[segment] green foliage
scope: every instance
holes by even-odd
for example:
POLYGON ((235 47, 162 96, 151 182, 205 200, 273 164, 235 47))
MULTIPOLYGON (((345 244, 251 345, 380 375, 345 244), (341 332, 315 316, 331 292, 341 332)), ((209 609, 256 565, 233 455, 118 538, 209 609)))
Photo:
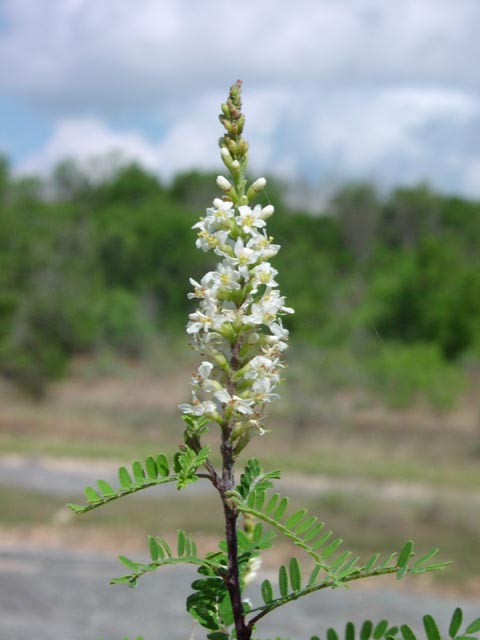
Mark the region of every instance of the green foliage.
MULTIPOLYGON (((371 620, 367 620, 357 627, 352 622, 348 622, 342 635, 332 628, 327 629, 325 636, 326 640, 337 640, 341 638, 349 640, 417 640, 418 636, 408 625, 404 624, 399 626, 390 624, 386 619, 374 624, 371 620)), ((456 608, 452 616, 448 629, 448 636, 452 640, 464 640, 468 638, 475 640, 480 630, 480 617, 473 621, 462 629, 463 613, 461 608, 456 608)), ((423 625, 426 640, 439 640, 447 635, 441 633, 434 617, 428 614, 423 617, 423 625)), ((314 636, 309 640, 320 640, 320 636, 314 636)))
POLYGON ((473 342, 478 331, 478 319, 480 315, 480 282, 478 276, 478 259, 472 259, 464 255, 458 245, 451 238, 439 239, 423 239, 414 251, 386 256, 381 268, 372 280, 370 296, 371 312, 370 320, 380 335, 386 338, 414 342, 424 341, 436 344, 446 358, 451 359, 465 351, 473 342))
POLYGON ((341 586, 353 580, 393 573, 400 579, 408 573, 413 575, 441 569, 450 563, 430 562, 438 553, 437 547, 414 561, 414 547, 412 541, 408 541, 398 553, 394 553, 383 559, 377 553, 363 563, 349 551, 339 551, 343 541, 334 537, 332 531, 324 530, 325 524, 315 516, 309 516, 305 508, 286 515, 289 500, 275 493, 267 498, 265 490, 251 491, 245 501, 237 493, 236 503, 238 510, 270 525, 304 551, 314 560, 315 564, 306 583, 302 584, 300 564, 296 558, 291 559, 288 567, 281 565, 278 576, 279 596, 275 597, 272 584, 267 580, 262 583, 261 592, 264 604, 251 610, 253 612, 259 611, 261 616, 283 604, 322 589, 341 586))
POLYGON ((143 352, 154 330, 153 324, 142 310, 139 297, 124 289, 108 289, 98 300, 96 307, 96 320, 98 328, 96 339, 97 344, 101 343, 113 347, 116 351, 129 357, 139 357, 143 352))
POLYGON ((86 487, 85 494, 89 504, 85 506, 70 503, 66 505, 77 514, 81 514, 125 496, 153 486, 175 482, 179 490, 198 480, 197 470, 205 461, 209 452, 208 447, 203 448, 197 453, 186 446, 174 456, 173 465, 175 473, 171 473, 170 467, 167 456, 162 452, 155 457, 149 455, 143 464, 137 460, 133 461, 131 473, 126 467, 119 467, 118 474, 120 488, 114 489, 104 479, 97 482, 98 488, 86 487))
POLYGON ((183 530, 178 530, 177 535, 177 554, 174 556, 169 545, 166 540, 158 536, 156 537, 148 536, 148 544, 151 558, 151 562, 147 563, 142 563, 134 561, 124 556, 119 556, 119 560, 126 568, 130 570, 129 574, 116 578, 111 579, 111 584, 127 584, 132 588, 137 586, 138 579, 147 573, 154 572, 160 567, 167 565, 186 564, 200 565, 208 571, 212 571, 215 565, 206 559, 202 559, 197 556, 197 552, 196 545, 191 535, 186 534, 183 530))

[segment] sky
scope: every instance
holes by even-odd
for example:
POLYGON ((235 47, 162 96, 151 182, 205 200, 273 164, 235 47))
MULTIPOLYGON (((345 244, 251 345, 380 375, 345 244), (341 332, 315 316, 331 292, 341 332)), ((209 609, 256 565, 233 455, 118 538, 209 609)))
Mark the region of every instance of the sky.
POLYGON ((212 169, 219 167, 217 141, 222 132, 217 115, 230 85, 239 78, 244 82, 243 99, 252 168, 257 174, 270 173, 316 185, 338 183, 345 180, 371 180, 386 188, 426 181, 441 191, 480 198, 480 37, 480 0, 0 0, 0 152, 8 156, 16 174, 45 174, 62 159, 71 156, 92 167, 92 159, 113 153, 127 160, 137 160, 167 181, 175 173, 193 168, 212 169))

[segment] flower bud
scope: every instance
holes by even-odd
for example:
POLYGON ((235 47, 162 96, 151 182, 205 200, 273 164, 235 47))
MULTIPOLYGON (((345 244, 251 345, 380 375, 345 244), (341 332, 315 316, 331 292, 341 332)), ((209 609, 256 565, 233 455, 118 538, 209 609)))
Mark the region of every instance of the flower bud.
POLYGON ((226 138, 225 142, 231 154, 233 155, 237 154, 238 150, 238 147, 236 142, 230 138, 226 138))
POLYGON ((214 360, 217 365, 222 369, 226 371, 229 371, 229 364, 224 354, 218 351, 216 351, 214 356, 213 357, 214 360))
POLYGON ((267 219, 274 213, 274 209, 273 205, 268 205, 264 207, 263 206, 261 213, 261 218, 265 220, 267 219))
POLYGON ((248 198, 252 198, 256 196, 258 192, 262 190, 266 185, 266 179, 262 177, 260 177, 252 183, 247 192, 247 196, 248 198))
POLYGON ((228 117, 230 116, 230 111, 227 104, 225 103, 224 102, 221 106, 222 111, 225 116, 228 117))
POLYGON ((230 191, 233 188, 231 184, 225 177, 221 175, 217 177, 216 182, 220 189, 221 189, 226 192, 230 191))
POLYGON ((260 177, 252 183, 251 188, 256 189, 254 190, 259 191, 265 187, 267 183, 265 178, 264 177, 260 177))

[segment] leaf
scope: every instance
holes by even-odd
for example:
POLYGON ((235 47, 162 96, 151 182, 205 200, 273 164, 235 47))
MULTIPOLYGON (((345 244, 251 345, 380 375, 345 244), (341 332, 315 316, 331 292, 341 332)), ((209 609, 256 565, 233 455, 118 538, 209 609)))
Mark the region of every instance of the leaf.
POLYGON ((461 608, 457 607, 453 613, 449 627, 449 637, 454 638, 458 632, 462 623, 463 615, 461 608))
POLYGON ((111 496, 116 494, 115 490, 112 487, 107 481, 103 480, 99 480, 98 479, 97 484, 101 492, 107 497, 111 496))
POLYGON ((91 487, 87 486, 84 490, 85 495, 88 501, 92 503, 100 502, 103 500, 102 499, 95 490, 91 487))
POLYGON ((254 499, 255 497, 254 503, 254 507, 256 510, 260 510, 263 506, 265 499, 265 492, 263 491, 255 491, 254 494, 254 499))
POLYGON ((145 480, 145 473, 142 465, 140 461, 136 460, 132 462, 132 469, 133 475, 135 482, 139 483, 140 484, 144 484, 145 480))
POLYGON ((281 565, 279 571, 279 587, 280 593, 282 597, 286 597, 288 594, 288 579, 286 567, 283 565, 281 565))
POLYGON ((301 591, 301 572, 298 560, 296 557, 291 557, 289 565, 290 581, 293 591, 301 591))
POLYGON ((162 546, 166 554, 169 558, 172 558, 172 553, 170 548, 166 540, 162 538, 157 538, 157 542, 162 546))
POLYGON ((295 532, 297 535, 301 535, 309 530, 318 521, 318 517, 314 516, 312 516, 296 527, 295 532))
POLYGON ((355 638, 355 628, 353 623, 349 621, 346 625, 345 632, 345 640, 354 640, 355 638))
POLYGON ((166 477, 169 475, 169 464, 167 456, 163 453, 159 453, 157 457, 156 462, 159 476, 166 477))
POLYGON ((417 640, 417 637, 413 632, 408 625, 409 624, 401 624, 403 625, 399 628, 402 634, 403 640, 417 640))
POLYGON ((368 640, 371 636, 373 629, 373 624, 370 620, 366 620, 363 624, 360 631, 360 640, 368 640))
POLYGON ((135 572, 136 572, 144 566, 140 564, 129 559, 122 555, 118 556, 119 561, 127 567, 135 572))
POLYGON ((311 549, 314 550, 318 549, 333 535, 333 531, 327 531, 321 536, 315 542, 311 544, 311 549))
POLYGON ((219 613, 221 617, 223 624, 227 626, 231 625, 234 621, 234 617, 231 602, 230 597, 227 592, 224 597, 221 601, 219 605, 219 613))
POLYGON ((152 456, 148 456, 145 463, 145 466, 147 474, 150 479, 155 480, 158 476, 158 472, 157 465, 155 460, 152 456))
POLYGON ((465 631, 466 634, 475 633, 479 631, 480 631, 480 618, 478 618, 468 625, 465 631))
POLYGON ((419 568, 422 564, 423 565, 433 558, 434 556, 438 554, 440 548, 436 547, 431 549, 428 553, 424 555, 415 561, 414 566, 415 568, 419 568))
POLYGON ((148 540, 151 559, 156 562, 159 559, 163 559, 164 555, 165 555, 161 546, 157 542, 155 538, 151 536, 148 536, 148 540))
POLYGON ((374 553, 376 554, 372 555, 365 565, 364 570, 365 573, 369 573, 373 568, 378 560, 380 556, 380 554, 378 553, 374 553))
POLYGON ((308 581, 308 586, 312 586, 315 582, 322 568, 321 565, 317 564, 312 571, 308 581))
POLYGON ((338 548, 343 542, 343 540, 339 538, 332 542, 322 551, 321 555, 323 559, 326 559, 332 555, 338 548))
POLYGON ((359 556, 352 558, 347 562, 342 565, 337 571, 337 578, 342 579, 355 573, 359 573, 360 569, 356 566, 359 560, 359 556))
POLYGON ((382 619, 376 626, 373 632, 373 636, 374 640, 380 640, 384 635, 388 628, 388 622, 386 619, 382 619))
POLYGON ((432 616, 427 614, 423 618, 423 622, 425 630, 428 640, 441 640, 441 636, 437 625, 435 621, 432 616))
POLYGON ((332 628, 328 628, 326 634, 326 636, 327 640, 339 640, 338 635, 334 629, 332 628))
POLYGON ((348 551, 346 551, 341 554, 333 561, 332 562, 329 567, 329 573, 335 573, 344 563, 352 554, 352 552, 348 551))
POLYGON ((305 509, 301 509, 296 512, 287 518, 285 525, 288 528, 293 529, 305 516, 307 512, 307 510, 305 509))
POLYGON ((128 470, 124 467, 123 466, 119 468, 118 473, 119 481, 121 486, 125 489, 130 489, 132 485, 132 480, 128 470))
POLYGON ((413 553, 413 541, 409 540, 405 544, 399 554, 397 562, 397 566, 399 570, 397 572, 397 579, 400 579, 406 572, 408 568, 408 563, 413 553))
POLYGON ((266 506, 265 511, 266 515, 269 515, 275 508, 278 502, 279 497, 280 497, 278 493, 274 493, 270 498, 266 506))
POLYGON ((380 566, 377 567, 378 570, 382 570, 390 566, 391 563, 397 555, 397 552, 392 552, 383 562, 380 566))
POLYGON ((178 530, 177 535, 178 536, 177 545, 178 556, 180 557, 184 555, 186 542, 186 538, 185 534, 182 530, 178 530))
POLYGON ((68 503, 66 506, 76 513, 82 513, 84 509, 84 507, 83 506, 72 503, 68 503))
POLYGON ((325 523, 321 522, 314 526, 304 534, 303 538, 305 542, 307 542, 315 538, 325 525, 325 523))
POLYGON ((283 515, 284 514, 289 502, 288 498, 284 497, 283 497, 277 507, 273 516, 274 520, 279 520, 283 515))
POLYGON ((273 599, 273 590, 272 585, 270 581, 266 579, 262 582, 261 589, 262 597, 264 601, 266 604, 270 603, 273 599))

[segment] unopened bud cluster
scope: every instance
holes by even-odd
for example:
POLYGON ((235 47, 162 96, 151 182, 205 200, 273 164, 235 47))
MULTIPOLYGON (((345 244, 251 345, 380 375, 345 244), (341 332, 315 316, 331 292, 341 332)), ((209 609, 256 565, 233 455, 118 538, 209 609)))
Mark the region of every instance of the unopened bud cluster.
POLYGON ((276 280, 277 270, 272 267, 269 260, 276 255, 280 247, 266 233, 266 221, 274 212, 273 206, 249 206, 249 200, 266 186, 265 178, 256 179, 245 193, 244 171, 246 166, 248 145, 241 137, 244 121, 240 108, 240 82, 231 87, 229 99, 222 107, 221 119, 228 133, 220 140, 221 156, 226 165, 236 163, 230 171, 231 181, 220 175, 216 182, 224 193, 223 199, 217 198, 201 220, 193 226, 199 231, 195 246, 204 251, 213 251, 219 259, 216 269, 205 274, 200 281, 190 280, 194 290, 188 298, 199 300, 197 310, 190 314, 186 332, 193 338, 193 345, 202 352, 204 359, 192 379, 193 390, 191 403, 179 405, 182 412, 194 416, 203 416, 219 424, 238 454, 254 434, 264 432, 262 419, 265 405, 280 396, 274 391, 279 382, 282 367, 281 354, 287 346, 288 332, 282 325, 281 316, 292 312, 279 292, 276 280))

